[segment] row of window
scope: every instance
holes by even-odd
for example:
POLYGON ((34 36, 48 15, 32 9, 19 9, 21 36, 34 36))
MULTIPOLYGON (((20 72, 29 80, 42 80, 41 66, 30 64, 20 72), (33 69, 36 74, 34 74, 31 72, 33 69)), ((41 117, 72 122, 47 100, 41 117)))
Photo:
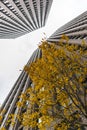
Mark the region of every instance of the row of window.
MULTIPOLYGON (((17 12, 12 6, 13 5, 9 4, 8 0, 7 2, 3 1, 6 7, 11 11, 24 23, 25 23, 25 25, 31 29, 28 30, 32 30, 32 28, 28 25, 27 25, 25 21, 17 12)), ((22 7, 18 1, 15 1, 17 6, 25 17, 26 17, 26 13, 24 11, 22 7)), ((6 12, 7 16, 10 15, 7 11, 4 10, 3 14, 4 13, 6 12)))
MULTIPOLYGON (((62 27, 59 30, 61 30, 59 32, 61 32, 62 30, 66 30, 67 28, 72 28, 83 24, 83 21, 85 22, 85 21, 87 21, 87 15, 85 15, 84 17, 80 18, 80 20, 79 19, 74 21, 73 19, 70 23, 68 23, 64 27, 62 27)), ((86 22, 87 23, 87 22, 86 22)))
POLYGON ((80 31, 84 30, 87 26, 87 18, 86 20, 81 22, 82 23, 78 23, 72 26, 73 27, 66 28, 66 30, 63 30, 63 27, 61 31, 57 30, 56 32, 57 34, 61 34, 67 31, 68 32, 70 32, 69 29, 72 29, 71 32, 74 30, 76 31, 80 31), (81 27, 81 26, 85 25, 85 27, 81 27))
POLYGON ((70 39, 87 39, 87 35, 79 35, 77 36, 69 36, 70 39))
MULTIPOLYGON (((11 6, 12 8, 11 3, 9 7, 9 5, 8 1, 5 2, 4 0, 4 3, 6 7, 12 11, 13 11, 14 14, 18 17, 20 17, 16 11, 14 9, 10 8, 11 6)), ((17 20, 11 15, 10 14, 10 13, 6 11, 6 10, 2 8, 1 12, 3 13, 8 17, 14 20, 15 21, 17 20)), ((19 23, 19 25, 20 25, 20 24, 19 23)))
MULTIPOLYGON (((22 21, 27 25, 25 26, 30 26, 28 25, 27 24, 25 21, 19 14, 16 10, 10 3, 8 0, 4 0, 2 1, 5 6, 11 11, 22 21)), ((18 0, 14 0, 14 2, 17 7, 18 9, 19 7, 19 9, 24 16, 28 21, 28 23, 29 21, 31 25, 32 26, 33 26, 32 23, 32 21, 31 23, 29 20, 22 6, 21 5, 20 1, 18 0)), ((26 6, 33 21, 37 28, 36 22, 33 16, 33 14, 31 8, 29 4, 29 1, 28 0, 24 0, 24 2, 26 6)), ((39 24, 38 12, 39 10, 37 8, 37 4, 36 0, 32 0, 32 1, 34 8, 37 20, 38 26, 39 24)), ((40 0, 40 15, 41 19, 40 23, 42 20, 43 11, 44 1, 42 0, 40 0)), ((0 6, 0 10, 3 10, 3 14, 4 12, 6 16, 7 14, 8 17, 12 17, 9 12, 4 9, 1 7, 0 6)), ((46 0, 47 4, 46 7, 46 11, 48 7, 48 4, 49 0, 46 0)))

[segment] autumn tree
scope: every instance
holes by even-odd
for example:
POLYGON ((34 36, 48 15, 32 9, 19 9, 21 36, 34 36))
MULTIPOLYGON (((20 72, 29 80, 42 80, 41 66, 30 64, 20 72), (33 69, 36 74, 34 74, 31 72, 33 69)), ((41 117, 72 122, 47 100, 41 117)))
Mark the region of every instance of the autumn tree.
MULTIPOLYGON (((5 112, 4 108, 2 111, 0 107, 0 125, 1 125, 3 118, 3 116, 5 112)), ((7 130, 3 127, 1 128, 0 129, 1 130, 7 130)))
MULTIPOLYGON (((56 43, 50 43, 50 45, 47 41, 43 41, 41 45, 39 47, 42 51, 42 58, 38 59, 28 67, 29 66, 25 66, 24 69, 29 75, 32 81, 32 87, 29 87, 29 88, 25 93, 21 95, 21 98, 26 100, 27 107, 27 111, 23 113, 22 118, 22 125, 28 128, 32 128, 36 130, 38 129, 43 130, 47 129, 48 130, 51 128, 53 130, 80 130, 86 128, 87 128, 87 47, 85 44, 79 45, 72 44, 72 45, 68 44, 68 38, 64 37, 67 43, 65 44, 61 42, 54 44, 56 43)), ((21 106, 24 107, 23 103, 21 106)))

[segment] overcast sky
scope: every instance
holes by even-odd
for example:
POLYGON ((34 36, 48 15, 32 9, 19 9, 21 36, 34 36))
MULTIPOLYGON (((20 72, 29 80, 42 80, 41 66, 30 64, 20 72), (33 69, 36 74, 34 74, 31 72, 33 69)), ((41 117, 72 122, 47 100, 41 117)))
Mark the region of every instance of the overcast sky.
POLYGON ((87 10, 87 0, 53 0, 53 2, 51 10, 45 27, 36 31, 30 33, 20 37, 16 39, 2 40, 0 40, 0 103, 2 104, 4 100, 14 84, 18 77, 20 73, 20 70, 22 70, 25 64, 26 64, 33 52, 38 46, 38 45, 42 38, 44 38, 44 34, 45 32, 48 38, 52 33, 54 33, 56 29, 57 29, 77 16, 87 10))

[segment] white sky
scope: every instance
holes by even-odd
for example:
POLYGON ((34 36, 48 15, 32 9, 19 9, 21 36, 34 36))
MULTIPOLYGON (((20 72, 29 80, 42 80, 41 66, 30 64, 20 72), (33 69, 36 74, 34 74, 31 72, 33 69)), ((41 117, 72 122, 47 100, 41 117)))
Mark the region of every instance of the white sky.
POLYGON ((18 77, 20 73, 20 69, 22 70, 25 64, 26 64, 34 50, 37 48, 38 44, 41 40, 43 37, 44 39, 44 33, 46 33, 47 37, 48 37, 53 33, 60 27, 74 18, 80 14, 87 10, 87 0, 53 0, 53 2, 51 10, 45 27, 41 29, 37 30, 26 35, 20 37, 16 39, 2 40, 0 40, 0 103, 2 104, 4 100, 14 84, 18 77))

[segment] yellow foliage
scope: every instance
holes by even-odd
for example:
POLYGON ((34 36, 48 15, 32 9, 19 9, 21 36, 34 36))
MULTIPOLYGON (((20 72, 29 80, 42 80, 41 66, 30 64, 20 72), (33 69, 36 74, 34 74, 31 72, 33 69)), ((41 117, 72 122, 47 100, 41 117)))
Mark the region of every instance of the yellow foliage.
POLYGON ((3 127, 1 128, 0 129, 1 130, 7 130, 3 127))
POLYGON ((0 114, 0 122, 2 120, 2 116, 0 114))
MULTIPOLYGON (((87 61, 85 57, 87 57, 87 50, 86 52, 87 47, 82 45, 80 46, 76 45, 62 44, 61 40, 57 45, 53 43, 48 44, 46 41, 42 41, 44 42, 38 47, 42 50, 42 58, 41 58, 34 62, 36 63, 32 63, 30 67, 26 66, 25 65, 24 69, 29 75, 31 79, 34 84, 34 88, 30 87, 26 92, 25 95, 28 95, 28 98, 25 99, 29 102, 29 106, 27 110, 27 112, 23 113, 23 119, 22 124, 29 127, 33 128, 37 128, 37 126, 40 130, 44 130, 47 128, 51 127, 55 129, 56 130, 67 130, 70 128, 74 128, 78 130, 80 130, 81 124, 81 120, 80 120, 82 116, 87 120, 87 104, 86 106, 87 98, 87 92, 85 88, 87 84, 87 82, 85 82, 87 73, 87 61)), ((67 43, 69 39, 67 36, 63 35, 62 40, 66 40, 67 43)), ((26 96, 22 96, 23 100, 26 96)))

